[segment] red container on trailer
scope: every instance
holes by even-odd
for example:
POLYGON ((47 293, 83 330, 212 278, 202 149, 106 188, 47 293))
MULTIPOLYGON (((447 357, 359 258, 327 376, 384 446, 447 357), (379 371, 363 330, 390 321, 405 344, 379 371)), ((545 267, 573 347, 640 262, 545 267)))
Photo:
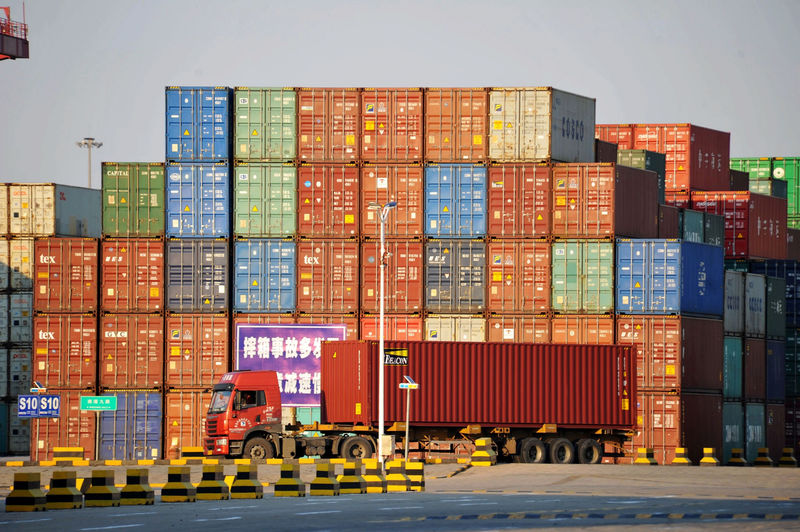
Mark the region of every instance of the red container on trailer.
POLYGON ((730 180, 730 191, 749 191, 749 173, 747 172, 731 169, 729 170, 730 180))
POLYGON ((96 386, 97 344, 97 319, 94 315, 78 314, 49 314, 35 316, 33 324, 33 361, 32 380, 37 381, 49 389, 92 389, 96 386))
POLYGON ((89 238, 70 238, 49 237, 36 239, 34 243, 35 274, 33 296, 33 306, 35 311, 51 313, 68 312, 74 313, 93 312, 98 309, 98 240, 89 238))
POLYGON ((424 177, 423 168, 419 165, 410 165, 386 164, 380 165, 368 164, 360 169, 361 231, 365 238, 380 238, 380 218, 379 211, 367 208, 373 202, 383 205, 390 201, 397 201, 399 207, 392 211, 385 224, 385 238, 410 238, 422 236, 424 232, 424 177))
POLYGON ((168 314, 165 323, 166 348, 165 357, 165 385, 174 388, 194 388, 209 387, 218 382, 221 375, 229 370, 231 336, 229 332, 228 317, 223 314, 168 314))
POLYGON ((84 451, 84 458, 90 460, 95 459, 96 430, 96 412, 80 410, 80 400, 81 396, 94 394, 94 390, 87 391, 56 389, 48 389, 48 394, 59 395, 60 399, 60 414, 58 418, 38 418, 30 420, 30 457, 31 461, 53 460, 53 451, 55 447, 82 447, 84 451))
POLYGON ((343 313, 359 311, 360 288, 359 281, 359 242, 352 240, 303 240, 297 243, 297 311, 309 313, 332 312, 343 313))
POLYGON ((595 139, 595 162, 617 163, 618 159, 618 148, 616 143, 604 141, 605 140, 595 139))
POLYGON ((743 399, 747 402, 761 402, 765 401, 766 395, 766 344, 765 339, 745 338, 744 342, 743 363, 743 399))
MULTIPOLYGON (((384 340, 396 340, 419 341, 423 340, 424 320, 419 314, 384 314, 385 335, 384 340)), ((375 314, 364 314, 361 318, 359 339, 366 340, 378 340, 379 336, 380 316, 375 314)))
POLYGON ((659 205, 659 215, 658 238, 661 239, 675 239, 680 238, 679 223, 679 216, 680 212, 677 207, 670 205, 659 205))
POLYGON ((488 158, 487 149, 488 91, 484 88, 426 88, 425 93, 425 116, 424 120, 425 150, 425 158, 426 162, 443 163, 474 162, 484 161, 488 158))
POLYGON ((160 314, 104 314, 100 319, 99 384, 101 388, 122 389, 130 388, 147 389, 159 388, 163 384, 164 342, 164 317, 160 314))
POLYGON ((320 237, 340 238, 353 237, 359 235, 359 168, 354 165, 301 165, 298 169, 298 198, 297 229, 300 236, 321 238, 320 237))
POLYGON ((359 140, 361 135, 360 120, 360 97, 358 88, 301 88, 297 92, 298 148, 299 160, 306 162, 354 162, 359 160, 360 152, 359 140))
POLYGON ((488 236, 507 238, 548 238, 551 233, 552 166, 545 164, 517 164, 493 163, 488 168, 489 189, 487 199, 488 221, 488 236))
POLYGON ((346 340, 356 341, 359 337, 359 317, 354 313, 339 314, 333 313, 301 313, 296 317, 296 323, 301 324, 344 324, 346 327, 346 340))
POLYGON ((101 244, 101 259, 102 263, 101 280, 101 309, 108 312, 156 312, 164 309, 164 242, 159 239, 130 238, 128 239, 104 239, 101 244))
MULTIPOLYGON (((385 241, 385 252, 391 254, 386 258, 384 293, 385 312, 410 312, 421 311, 423 307, 423 282, 424 246, 421 241, 407 241, 385 241)), ((380 271, 381 267, 380 242, 370 241, 361 244, 361 281, 360 285, 361 301, 361 309, 370 312, 380 311, 380 271)))
POLYGON ((366 162, 422 162, 423 148, 423 91, 419 88, 366 88, 361 91, 361 159, 366 162))
POLYGON ((490 240, 487 251, 488 275, 488 290, 487 307, 490 312, 501 313, 525 313, 532 314, 550 311, 551 279, 551 245, 548 241, 490 240))
POLYGON ((551 342, 551 317, 547 314, 527 315, 493 314, 487 320, 487 328, 488 342, 501 342, 534 343, 543 344, 551 342))
POLYGON ((177 459, 181 457, 181 448, 193 446, 202 447, 205 435, 205 417, 208 411, 212 394, 211 390, 183 389, 168 389, 164 395, 164 454, 166 459, 177 459))
POLYGON ((665 204, 678 208, 691 208, 691 194, 687 192, 688 193, 678 192, 665 192, 665 204))
POLYGON ((774 462, 778 461, 782 455, 782 449, 790 444, 786 438, 785 429, 786 411, 787 409, 785 404, 766 404, 766 417, 765 421, 766 429, 766 445, 769 449, 769 454, 774 462))
POLYGON ((575 344, 608 345, 614 344, 614 317, 609 315, 557 315, 552 317, 551 326, 551 342, 559 344, 575 344))
POLYGON ((629 124, 595 124, 595 137, 600 140, 612 143, 617 144, 617 150, 634 149, 634 126, 629 124))
POLYGON ((787 251, 787 199, 746 192, 713 191, 713 192, 692 192, 692 209, 725 216, 725 258, 744 258, 785 259, 787 251))

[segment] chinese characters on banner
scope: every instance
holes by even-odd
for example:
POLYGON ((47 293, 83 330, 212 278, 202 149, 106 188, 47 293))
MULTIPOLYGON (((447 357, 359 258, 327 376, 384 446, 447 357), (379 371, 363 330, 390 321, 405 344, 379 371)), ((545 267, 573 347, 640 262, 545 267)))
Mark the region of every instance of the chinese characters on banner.
POLYGON ((322 341, 344 340, 346 336, 346 326, 337 324, 303 325, 236 324, 236 370, 273 370, 277 372, 283 406, 319 406, 321 388, 320 365, 321 345, 322 341))

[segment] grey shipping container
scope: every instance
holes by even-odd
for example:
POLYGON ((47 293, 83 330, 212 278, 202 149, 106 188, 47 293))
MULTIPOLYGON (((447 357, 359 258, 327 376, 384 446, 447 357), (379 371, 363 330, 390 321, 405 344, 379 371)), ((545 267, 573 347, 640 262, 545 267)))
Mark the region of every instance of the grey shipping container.
POLYGON ((10 276, 9 285, 12 290, 33 290, 34 252, 34 239, 31 237, 22 237, 20 238, 12 238, 9 242, 9 256, 10 276))
POLYGON ((739 271, 725 270, 724 301, 724 334, 743 335, 745 330, 744 324, 745 322, 745 273, 739 271))
POLYGON ((766 447, 765 418, 765 405, 762 403, 744 403, 745 417, 745 453, 747 462, 753 464, 758 455, 758 448, 766 447))
POLYGON ((744 349, 742 337, 738 336, 724 336, 724 343, 723 368, 723 398, 732 400, 736 399, 741 400, 743 393, 742 382, 743 362, 743 349, 744 349))
POLYGON ((8 295, 9 299, 9 307, 8 316, 9 328, 8 341, 15 344, 20 344, 31 343, 33 340, 32 334, 33 326, 33 296, 32 292, 13 292, 8 295))
POLYGON ((101 208, 101 190, 54 184, 29 184, 10 184, 9 189, 9 233, 13 235, 48 236, 68 236, 100 238, 102 229, 101 208))
POLYGON ((766 277, 762 275, 747 273, 745 284, 745 336, 753 338, 764 338, 766 333, 766 277))
POLYGON ((167 310, 175 312, 214 312, 228 309, 229 252, 227 239, 169 239, 166 244, 166 282, 167 310))
POLYGON ((776 339, 784 339, 786 330, 786 280, 782 278, 770 277, 766 277, 766 325, 765 333, 767 338, 776 339))
POLYGON ((32 368, 32 348, 29 344, 28 346, 12 346, 8 348, 8 361, 9 365, 8 380, 8 395, 13 398, 30 393, 32 368))
POLYGON ((744 409, 741 402, 723 402, 722 411, 723 437, 723 442, 722 455, 718 457, 723 464, 727 464, 731 457, 732 449, 744 449, 745 445, 744 409))
POLYGON ((458 240, 435 240, 425 244, 425 287, 425 305, 428 310, 442 312, 469 313, 481 311, 485 308, 486 270, 486 247, 485 242, 458 240))
POLYGON ((724 246, 725 240, 725 220, 724 216, 710 213, 704 213, 703 219, 704 225, 704 243, 720 246, 724 246))
POLYGON ((683 240, 691 242, 704 243, 704 223, 703 212, 687 209, 682 209, 679 214, 679 235, 683 240))

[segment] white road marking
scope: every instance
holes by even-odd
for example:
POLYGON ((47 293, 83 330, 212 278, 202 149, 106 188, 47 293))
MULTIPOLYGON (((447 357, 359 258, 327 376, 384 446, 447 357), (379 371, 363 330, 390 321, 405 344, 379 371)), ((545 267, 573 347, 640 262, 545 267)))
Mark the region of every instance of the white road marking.
POLYGON ((246 506, 220 506, 207 509, 213 511, 222 510, 246 509, 252 508, 256 508, 258 506, 256 505, 248 505, 246 506))
POLYGON ((195 522, 221 521, 226 521, 243 519, 242 518, 241 516, 232 516, 234 517, 220 518, 210 518, 208 519, 204 518, 196 519, 195 522))
POLYGON ((614 503, 619 504, 641 504, 649 501, 641 500, 615 500, 614 503))
POLYGON ((295 515, 301 516, 299 515, 309 515, 322 514, 337 513, 341 513, 341 510, 330 510, 326 511, 306 512, 300 512, 295 515))
POLYGON ((390 507, 380 508, 377 510, 382 511, 402 510, 409 509, 420 509, 425 508, 422 506, 407 506, 403 507, 390 507))
POLYGON ((114 517, 129 516, 150 515, 159 513, 157 512, 136 512, 134 513, 128 513, 110 514, 110 516, 114 517))
POLYGON ((12 524, 17 523, 27 523, 38 522, 49 521, 53 519, 47 518, 43 518, 41 519, 30 519, 26 520, 10 521, 0 522, 0 525, 12 524))
POLYGON ((497 505, 500 503, 494 502, 470 502, 468 503, 463 503, 459 505, 461 506, 465 506, 484 505, 497 505))
POLYGON ((85 531, 104 530, 108 530, 120 528, 130 528, 135 527, 144 526, 144 524, 129 524, 127 525, 118 525, 103 527, 84 528, 79 530, 85 531))

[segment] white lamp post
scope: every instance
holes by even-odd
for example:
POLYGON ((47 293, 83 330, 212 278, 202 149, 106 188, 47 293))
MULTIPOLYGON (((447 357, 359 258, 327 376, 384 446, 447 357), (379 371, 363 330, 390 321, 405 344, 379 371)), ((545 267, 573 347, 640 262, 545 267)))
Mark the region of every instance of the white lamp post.
POLYGON ((96 141, 94 138, 88 137, 80 141, 76 142, 76 145, 81 148, 88 148, 88 187, 91 188, 91 154, 92 148, 99 148, 103 146, 103 143, 96 141))

